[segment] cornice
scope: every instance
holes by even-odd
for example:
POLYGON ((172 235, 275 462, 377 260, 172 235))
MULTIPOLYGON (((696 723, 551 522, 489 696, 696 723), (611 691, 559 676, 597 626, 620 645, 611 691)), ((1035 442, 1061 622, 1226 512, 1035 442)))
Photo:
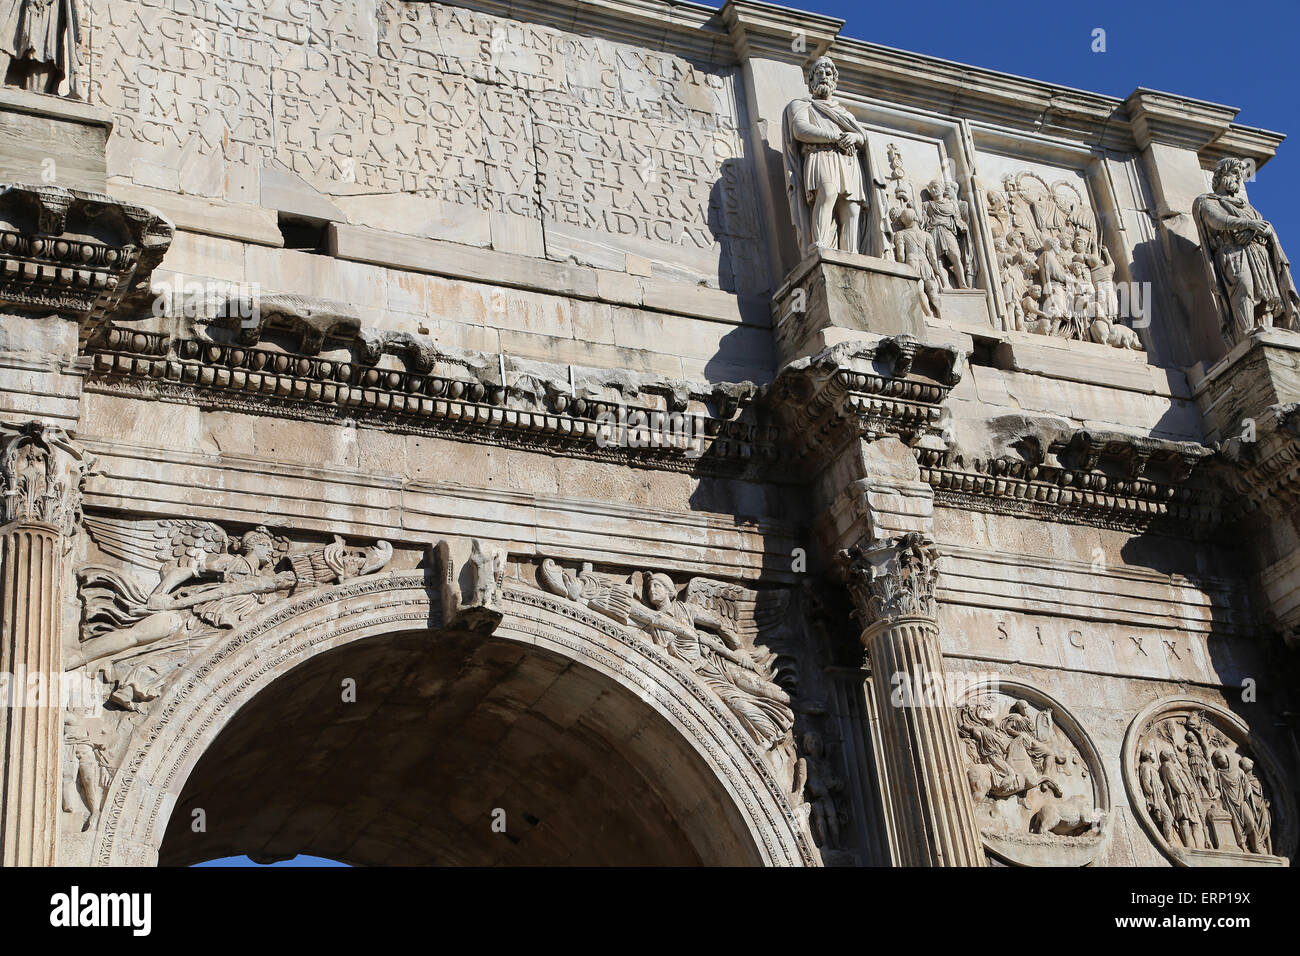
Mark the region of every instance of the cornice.
POLYGON ((170 245, 174 228, 164 217, 146 208, 119 201, 103 193, 46 185, 0 182, 0 306, 11 311, 41 315, 57 314, 80 323, 83 342, 119 308, 131 308, 149 296, 151 275, 170 245))
MULTIPOLYGON (((393 430, 626 464, 658 470, 755 477, 771 472, 780 458, 775 429, 737 419, 698 414, 687 416, 702 433, 698 438, 669 433, 663 441, 639 437, 636 443, 610 440, 608 420, 617 414, 615 403, 556 394, 532 397, 496 382, 367 365, 364 361, 348 361, 111 327, 88 346, 91 370, 86 387, 91 390, 322 422, 360 418, 393 430)), ((628 431, 638 432, 638 415, 654 429, 657 417, 671 414, 669 409, 624 405, 628 431)), ((749 402, 735 398, 724 411, 735 412, 749 402)))
POLYGON ((1144 88, 1137 88, 1123 101, 1138 146, 1144 149, 1153 142, 1199 151, 1226 133, 1240 109, 1144 88))
POLYGON ((1023 457, 1005 456, 967 461, 946 449, 914 448, 922 479, 934 489, 936 503, 962 509, 1018 515, 1036 519, 1132 531, 1169 530, 1188 537, 1200 537, 1226 519, 1222 493, 1209 483, 1191 480, 1202 462, 1212 457, 1214 450, 1198 444, 1080 428, 1042 444, 1043 454, 1023 457))
POLYGON ((841 19, 783 6, 749 0, 727 0, 719 13, 728 29, 738 57, 744 59, 756 56, 802 65, 826 52, 846 22, 841 19), (795 39, 802 38, 797 46, 795 39))
POLYGON ((1199 150, 1206 165, 1228 154, 1253 158, 1259 166, 1271 158, 1284 137, 1278 133, 1232 123, 1239 108, 1140 87, 1123 99, 838 35, 845 21, 777 5, 746 0, 728 0, 721 12, 740 60, 756 55, 802 65, 827 52, 839 66, 842 93, 1009 128, 1077 139, 1091 146, 1128 151, 1157 141, 1199 150), (796 32, 804 35, 802 49, 791 48, 796 32))

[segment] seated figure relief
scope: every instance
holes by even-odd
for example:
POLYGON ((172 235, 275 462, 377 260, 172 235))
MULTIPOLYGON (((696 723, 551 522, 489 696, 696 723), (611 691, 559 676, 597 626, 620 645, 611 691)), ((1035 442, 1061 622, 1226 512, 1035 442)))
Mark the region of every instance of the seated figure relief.
POLYGON ((770 751, 790 745, 794 718, 789 694, 775 681, 774 654, 754 642, 764 620, 778 619, 784 605, 781 598, 741 586, 699 577, 692 578, 680 596, 672 579, 664 573, 643 574, 642 594, 638 596, 632 583, 598 574, 587 564, 576 574, 546 558, 537 575, 545 588, 624 624, 634 624, 656 645, 682 666, 694 673, 722 702, 756 743, 770 751))

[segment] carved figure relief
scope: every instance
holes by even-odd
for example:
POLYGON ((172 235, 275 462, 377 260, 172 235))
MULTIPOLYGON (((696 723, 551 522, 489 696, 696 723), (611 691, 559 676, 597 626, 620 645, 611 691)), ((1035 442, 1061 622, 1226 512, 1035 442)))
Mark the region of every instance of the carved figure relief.
POLYGON ((904 206, 899 211, 894 223, 895 255, 897 260, 916 268, 920 275, 922 311, 926 316, 940 316, 940 277, 943 273, 933 236, 919 225, 916 211, 910 206, 904 206))
POLYGON ((969 220, 969 205, 958 198, 958 187, 956 183, 934 179, 926 187, 926 197, 922 207, 926 223, 944 265, 942 276, 945 287, 970 288, 973 283, 975 272, 969 220))
POLYGON ((34 92, 55 94, 64 78, 69 81, 69 96, 77 96, 78 46, 80 38, 80 27, 76 0, 0 0, 0 76, 6 84, 21 87, 34 92))
POLYGON ((887 145, 890 167, 887 187, 890 194, 888 215, 895 237, 895 258, 913 266, 920 272, 922 307, 927 315, 939 315, 939 292, 944 289, 968 289, 974 286, 976 270, 969 204, 960 198, 958 184, 942 178, 934 178, 919 191, 908 178, 901 155, 894 143, 887 145), (929 241, 922 241, 917 232, 925 234, 929 241))
POLYGON ((1222 334, 1230 347, 1257 328, 1276 326, 1300 331, 1300 297, 1287 259, 1275 230, 1249 202, 1244 191, 1244 177, 1251 167, 1245 160, 1227 157, 1218 162, 1213 175, 1212 192, 1198 196, 1192 207, 1210 280, 1220 312, 1222 334))
POLYGON ((114 756, 121 742, 119 730, 111 721, 70 708, 64 715, 64 738, 65 752, 63 762, 62 795, 62 811, 76 815, 85 815, 78 830, 84 832, 97 827, 103 794, 111 779, 115 763, 114 756))
POLYGON ((93 516, 85 518, 86 528, 104 553, 117 557, 158 580, 151 589, 141 585, 138 576, 102 565, 88 565, 78 572, 84 612, 82 643, 69 669, 113 657, 129 649, 235 627, 260 608, 295 591, 372 573, 386 566, 393 547, 382 540, 369 549, 350 547, 340 538, 322 547, 292 553, 288 542, 260 527, 234 538, 213 522, 179 519, 134 522, 93 516))
POLYGON ((974 802, 976 819, 985 846, 1007 861, 1023 865, 1084 865, 1100 852, 1108 819, 1108 802, 1100 761, 1085 734, 1055 701, 1033 688, 1013 683, 984 684, 969 689, 957 713, 958 735, 965 753, 967 781, 974 802))
POLYGON ((443 578, 442 596, 444 625, 450 628, 490 631, 502 620, 502 589, 508 556, 505 550, 474 539, 445 539, 437 543, 436 551, 443 578))
POLYGON ((1136 814, 1161 849, 1183 865, 1211 865, 1231 853, 1233 866, 1249 862, 1284 866, 1279 843, 1290 844, 1290 837, 1279 834, 1274 801, 1286 802, 1288 826, 1292 818, 1289 795, 1279 791, 1272 782, 1279 778, 1259 766, 1261 754, 1243 724, 1230 714, 1194 701, 1167 701, 1154 704, 1135 719, 1126 738, 1124 754, 1126 781, 1136 814))
POLYGON ((616 580, 594 572, 588 563, 576 574, 546 558, 537 575, 545 588, 625 624, 632 624, 645 632, 647 639, 696 676, 722 701, 755 742, 770 752, 789 744, 794 720, 789 694, 775 681, 774 654, 755 641, 763 622, 780 618, 786 597, 700 577, 692 578, 681 596, 668 574, 644 573, 640 597, 630 580, 616 580))
POLYGON ((807 824, 814 841, 823 851, 824 858, 841 845, 841 819, 835 796, 843 790, 843 782, 830 771, 824 743, 820 734, 810 731, 803 736, 803 755, 796 761, 792 794, 796 802, 802 801, 807 824))
POLYGON ((82 522, 102 553, 123 562, 123 566, 86 564, 77 573, 83 612, 79 647, 64 650, 66 671, 83 669, 92 697, 87 705, 68 709, 65 717, 62 798, 63 812, 78 816, 77 830, 95 829, 104 794, 134 725, 210 637, 240 625, 260 609, 305 590, 339 583, 383 570, 393 554, 392 545, 382 540, 369 547, 352 547, 338 537, 324 546, 297 546, 261 527, 234 536, 213 522, 188 519, 131 520, 89 515, 82 522))
POLYGON ((783 118, 783 152, 787 190, 799 248, 805 255, 820 247, 892 258, 894 249, 879 194, 874 203, 870 197, 884 186, 871 175, 866 132, 850 112, 833 98, 838 80, 838 69, 829 57, 821 57, 812 64, 808 79, 810 97, 796 99, 787 106, 783 118))
POLYGON ((1120 304, 1114 281, 1115 261, 1101 240, 1098 222, 1088 201, 1076 184, 1063 179, 1050 184, 1036 173, 1026 171, 1004 177, 1001 190, 986 190, 985 197, 1006 315, 1003 323, 1008 328, 1138 350, 1143 348, 1134 331, 1120 322, 1120 304))

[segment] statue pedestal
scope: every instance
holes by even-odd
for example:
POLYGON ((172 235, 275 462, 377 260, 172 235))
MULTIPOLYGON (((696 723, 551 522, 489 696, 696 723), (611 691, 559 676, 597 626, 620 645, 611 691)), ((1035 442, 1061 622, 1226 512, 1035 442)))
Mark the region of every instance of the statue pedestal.
POLYGON ((992 333, 995 327, 989 294, 984 289, 945 289, 940 293, 942 316, 942 321, 946 324, 970 327, 980 333, 987 334, 992 333))
POLYGON ((0 138, 5 142, 5 163, 4 182, 52 185, 101 192, 106 190, 105 145, 114 121, 108 111, 77 100, 0 86, 0 138))
POLYGON ((917 272, 913 267, 893 261, 821 248, 802 260, 773 297, 773 323, 779 361, 783 364, 845 341, 866 338, 862 333, 892 336, 903 332, 924 339, 925 319, 921 306, 917 272))
POLYGON ((1191 370, 1189 375, 1195 400, 1206 422, 1206 444, 1217 443, 1237 502, 1238 516, 1256 536, 1254 552, 1262 557, 1258 571, 1259 584, 1268 601, 1271 625, 1291 643, 1300 643, 1300 552, 1292 525, 1294 509, 1300 498, 1300 334, 1282 329, 1262 329, 1248 336, 1213 366, 1191 370))

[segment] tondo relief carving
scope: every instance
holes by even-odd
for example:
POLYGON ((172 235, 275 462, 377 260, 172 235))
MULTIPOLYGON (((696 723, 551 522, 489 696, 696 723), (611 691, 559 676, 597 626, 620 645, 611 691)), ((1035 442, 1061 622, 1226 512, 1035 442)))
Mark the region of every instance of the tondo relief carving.
POLYGON ((1154 842, 1178 864, 1190 866, 1212 865, 1286 865, 1285 857, 1294 842, 1293 796, 1282 784, 1275 760, 1239 718, 1217 707, 1197 701, 1176 699, 1155 702, 1135 718, 1126 736, 1123 753, 1125 781, 1134 812, 1154 842))
POLYGON ((1088 736, 1062 706, 1037 689, 1016 683, 983 681, 968 689, 957 711, 957 728, 966 763, 966 781, 974 801, 976 821, 985 847, 1006 861, 1021 865, 1085 865, 1097 857, 1105 842, 1109 816, 1109 800, 1100 760, 1088 736))

